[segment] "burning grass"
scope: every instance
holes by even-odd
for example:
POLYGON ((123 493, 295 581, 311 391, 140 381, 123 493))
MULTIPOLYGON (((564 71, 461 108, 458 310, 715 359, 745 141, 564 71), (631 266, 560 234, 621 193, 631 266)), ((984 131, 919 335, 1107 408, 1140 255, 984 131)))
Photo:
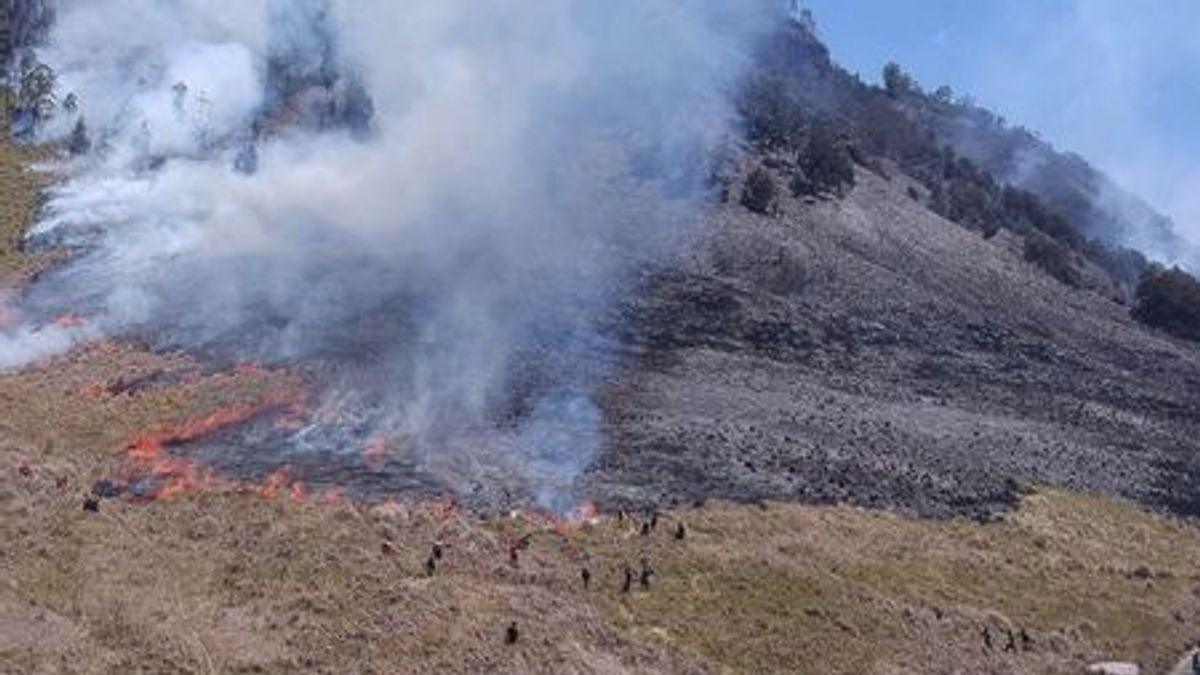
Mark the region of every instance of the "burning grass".
POLYGON ((282 475, 259 491, 192 493, 169 502, 103 501, 98 514, 82 511, 76 484, 59 487, 56 475, 71 459, 57 452, 56 462, 27 460, 28 474, 11 472, 0 501, 6 586, 0 588, 0 671, 35 672, 68 659, 84 672, 480 672, 819 672, 823 673, 1076 672, 1085 661, 1105 657, 1137 658, 1145 664, 1167 664, 1197 629, 1200 536, 1194 528, 1115 503, 1056 492, 1034 495, 1006 522, 988 526, 965 522, 937 523, 842 507, 716 505, 660 515, 658 526, 643 536, 641 519, 606 517, 563 523, 529 513, 481 521, 445 502, 361 504, 339 499, 295 498, 282 475), (1024 629, 1033 639, 1031 649, 1004 653, 1004 631, 1024 629), (637 581, 623 593, 623 569, 641 570, 644 558, 655 571, 646 589, 637 581), (505 627, 515 620, 522 635, 516 645, 505 645, 505 627), (996 635, 996 648, 986 651, 980 636, 985 625, 996 635), (1147 548, 1138 542, 1175 542, 1171 549, 1147 548))
POLYGON ((463 512, 452 501, 359 503, 331 491, 314 493, 282 469, 253 484, 213 475, 168 454, 137 455, 137 448, 165 446, 295 399, 303 384, 289 374, 249 368, 205 375, 188 357, 154 355, 128 345, 100 344, 0 381, 0 465, 6 476, 0 488, 0 672, 52 670, 65 660, 84 672, 339 672, 613 672, 1076 672, 1084 661, 1132 657, 1146 664, 1166 664, 1199 628, 1200 531, 1119 503, 1058 492, 1037 493, 1003 523, 929 522, 849 508, 712 506, 662 515, 646 536, 642 517, 599 517, 586 505, 569 519, 519 512, 486 521, 463 512), (81 507, 97 481, 148 467, 168 476, 151 499, 100 499, 95 513, 81 507), (163 385, 112 394, 104 383, 153 375, 163 385), (1004 653, 1005 631, 1024 629, 1035 642, 1029 651, 1004 653), (515 620, 522 635, 516 645, 505 645, 505 627, 515 620), (985 650, 980 633, 986 625, 995 637, 995 649, 985 650), (646 590, 639 583, 643 560, 654 570, 646 590), (626 567, 635 573, 630 592, 622 592, 626 567))

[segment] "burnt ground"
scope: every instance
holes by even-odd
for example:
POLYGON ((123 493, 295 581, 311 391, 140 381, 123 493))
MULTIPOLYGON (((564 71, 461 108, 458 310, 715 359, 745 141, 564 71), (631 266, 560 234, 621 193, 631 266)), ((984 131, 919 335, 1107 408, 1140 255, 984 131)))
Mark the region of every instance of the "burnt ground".
MULTIPOLYGON (((1157 334, 1136 323, 1109 292, 1066 287, 1023 260, 1020 240, 1005 231, 991 239, 941 218, 925 207, 923 189, 903 177, 859 171, 858 186, 842 200, 783 199, 776 216, 758 216, 733 203, 709 210, 706 237, 679 259, 648 270, 606 321, 609 338, 595 359, 619 364, 598 395, 605 419, 604 448, 585 476, 579 491, 606 507, 661 507, 713 498, 750 502, 766 499, 862 505, 936 517, 963 515, 986 520, 1012 505, 1028 486, 1052 485, 1123 497, 1179 514, 1199 516, 1200 347, 1157 334)), ((172 451, 226 472, 261 479, 282 465, 313 486, 343 486, 369 497, 427 497, 458 484, 464 503, 491 512, 528 499, 514 473, 505 471, 501 446, 481 477, 476 461, 465 476, 452 460, 437 473, 405 448, 390 448, 382 465, 368 466, 361 455, 386 400, 348 406, 363 414, 316 431, 311 442, 281 430, 268 417, 172 451)), ((385 391, 393 381, 387 370, 359 357, 381 350, 371 339, 405 333, 406 301, 380 298, 380 311, 344 324, 327 349, 296 363, 318 388, 351 377, 356 390, 385 391), (396 325, 359 325, 392 316, 396 325)), ((551 348, 515 378, 514 389, 537 393, 540 370, 555 357, 551 348)), ((499 429, 527 414, 516 391, 512 410, 497 411, 499 429)), ((121 381, 118 387, 134 394, 170 383, 121 381)), ((451 441, 475 447, 487 431, 468 429, 451 441)), ((236 361, 217 350, 201 358, 218 370, 236 361)), ((35 288, 55 287, 46 277, 35 288)))
POLYGON ((905 193, 911 182, 860 171, 858 187, 843 201, 783 200, 779 215, 765 218, 731 203, 712 215, 712 237, 677 265, 645 274, 642 293, 631 297, 612 324, 630 347, 622 373, 603 394, 611 444, 586 480, 605 503, 669 503, 715 497, 749 501, 767 498, 851 503, 940 517, 962 515, 984 518, 1009 505, 1027 485, 1056 485, 1127 498, 1186 515, 1199 515, 1200 347, 1151 332, 1129 318, 1128 308, 1097 292, 1066 287, 1022 260, 1020 241, 1005 232, 991 239, 940 218, 905 193))

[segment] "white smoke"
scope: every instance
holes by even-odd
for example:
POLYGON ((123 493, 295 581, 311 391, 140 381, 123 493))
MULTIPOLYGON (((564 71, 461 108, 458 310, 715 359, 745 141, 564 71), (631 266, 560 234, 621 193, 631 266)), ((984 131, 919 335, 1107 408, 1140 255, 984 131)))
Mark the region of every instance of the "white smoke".
MULTIPOLYGON (((532 360, 539 389, 522 423, 506 432, 514 445, 532 445, 523 461, 536 490, 559 491, 596 452, 599 414, 589 396, 605 366, 596 349, 595 320, 640 259, 660 255, 690 229, 703 196, 706 156, 731 132, 730 94, 754 36, 782 12, 781 3, 732 0, 679 1, 349 0, 64 0, 42 59, 58 71, 62 90, 75 93, 98 149, 69 165, 70 179, 55 191, 33 240, 79 245, 85 253, 28 294, 45 312, 84 307, 94 331, 157 335, 171 344, 232 349, 245 357, 281 360, 347 350, 379 357, 368 370, 386 383, 371 390, 386 400, 379 426, 424 438, 449 425, 486 427, 513 387, 514 370, 532 360), (371 97, 370 127, 356 132, 325 121, 346 111, 359 83, 371 97), (319 122, 307 121, 303 110, 317 110, 319 122)), ((0 364, 16 364, 20 338, 0 343, 0 364)), ((65 136, 76 120, 64 115, 45 132, 65 136)), ((38 357, 67 343, 57 340, 29 354, 38 357)))

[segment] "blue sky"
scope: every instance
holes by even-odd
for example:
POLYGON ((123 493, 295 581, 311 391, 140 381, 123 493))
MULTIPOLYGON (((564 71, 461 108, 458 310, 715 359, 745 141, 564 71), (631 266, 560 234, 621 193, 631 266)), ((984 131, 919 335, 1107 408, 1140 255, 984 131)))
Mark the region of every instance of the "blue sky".
POLYGON ((897 60, 929 90, 944 83, 1037 133, 1060 149, 1077 152, 1171 217, 1194 240, 1200 240, 1200 0, 801 0, 814 13, 820 32, 840 64, 875 83, 884 62, 897 60))

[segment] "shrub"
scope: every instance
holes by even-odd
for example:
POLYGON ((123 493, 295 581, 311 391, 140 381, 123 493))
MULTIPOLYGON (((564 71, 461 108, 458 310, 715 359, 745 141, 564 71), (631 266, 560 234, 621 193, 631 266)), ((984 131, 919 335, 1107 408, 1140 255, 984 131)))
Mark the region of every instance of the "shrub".
POLYGON ((854 185, 856 180, 853 161, 850 152, 831 129, 822 126, 814 129, 810 134, 805 149, 798 157, 798 168, 791 181, 790 188, 795 196, 831 193, 841 196, 845 193, 846 188, 854 185))
POLYGON ((778 188, 774 179, 768 171, 760 167, 750 173, 744 186, 741 201, 742 205, 754 212, 765 215, 773 213, 778 197, 778 188))
POLYGON ((1191 275, 1177 268, 1168 269, 1153 268, 1144 275, 1136 291, 1136 303, 1132 313, 1135 319, 1151 326, 1159 328, 1179 337, 1200 342, 1200 283, 1191 275))
POLYGON ((774 257, 762 263, 762 268, 757 272, 758 283, 772 293, 785 296, 801 294, 809 282, 809 275, 804 263, 790 252, 780 249, 774 257))
POLYGON ((739 107, 748 138, 761 147, 768 149, 780 149, 794 147, 801 137, 804 125, 804 114, 799 102, 788 96, 786 82, 774 77, 760 76, 749 80, 740 98, 739 107))
POLYGON ((1074 264, 1069 250, 1058 242, 1046 236, 1036 232, 1030 232, 1025 235, 1024 254, 1025 259, 1040 268, 1052 277, 1070 286, 1078 286, 1080 282, 1080 275, 1074 264))

